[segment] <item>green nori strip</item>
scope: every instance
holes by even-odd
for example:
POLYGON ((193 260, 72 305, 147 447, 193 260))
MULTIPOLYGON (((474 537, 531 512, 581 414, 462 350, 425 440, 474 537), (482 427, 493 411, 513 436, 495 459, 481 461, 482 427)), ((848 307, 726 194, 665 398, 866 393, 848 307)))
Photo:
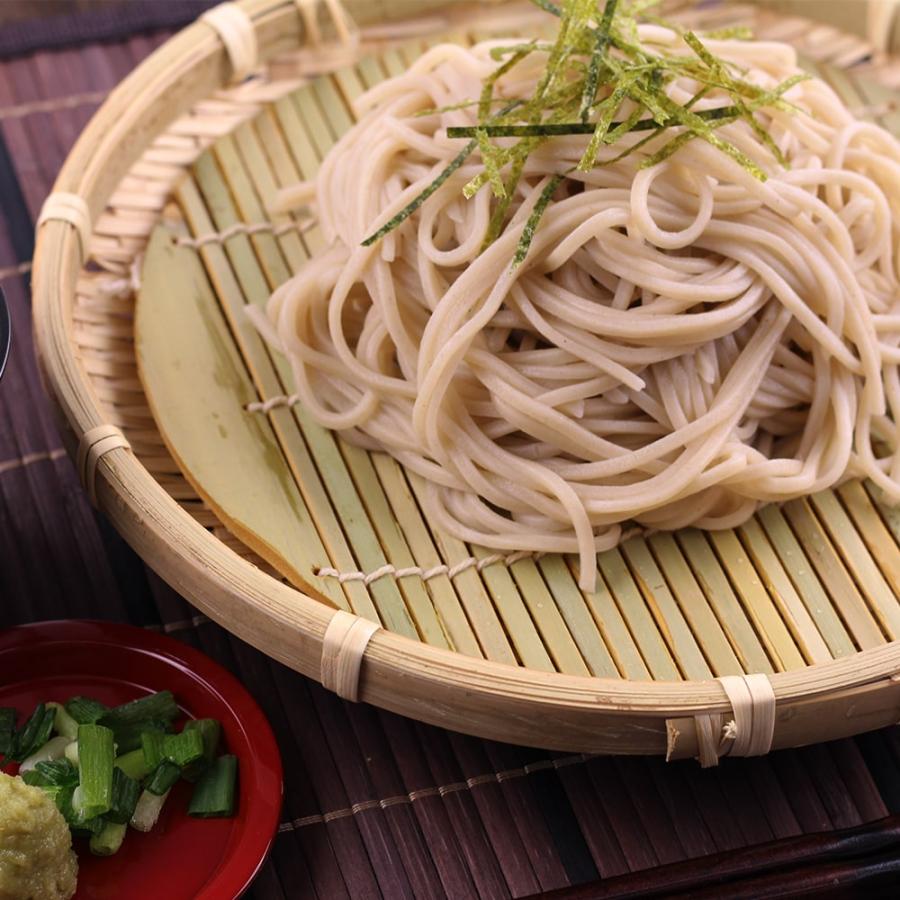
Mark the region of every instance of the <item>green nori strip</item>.
POLYGON ((555 174, 545 186, 526 223, 516 249, 512 265, 516 267, 525 259, 542 216, 550 202, 553 194, 565 178, 564 174, 555 174))
MULTIPOLYGON (((449 138, 463 138, 472 137, 477 130, 482 130, 489 137, 542 137, 576 135, 592 135, 596 129, 596 123, 564 122, 560 123, 516 124, 506 124, 475 126, 451 126, 446 130, 449 138)), ((700 111, 694 114, 706 123, 721 119, 730 119, 740 114, 737 106, 726 106, 700 111)), ((661 123, 653 119, 642 119, 634 124, 629 130, 634 131, 654 130, 662 125, 681 124, 671 122, 661 123)), ((610 122, 610 130, 621 127, 624 122, 610 122)))
POLYGON ((469 143, 432 182, 403 209, 371 235, 362 241, 362 246, 370 246, 378 241, 401 224, 408 218, 432 195, 441 187, 451 175, 461 167, 477 147, 477 140, 472 139, 469 143))
POLYGON ((607 0, 599 26, 596 33, 596 44, 590 60, 582 94, 580 110, 580 119, 587 123, 590 111, 594 103, 599 80, 601 66, 610 42, 609 33, 618 0, 607 0))

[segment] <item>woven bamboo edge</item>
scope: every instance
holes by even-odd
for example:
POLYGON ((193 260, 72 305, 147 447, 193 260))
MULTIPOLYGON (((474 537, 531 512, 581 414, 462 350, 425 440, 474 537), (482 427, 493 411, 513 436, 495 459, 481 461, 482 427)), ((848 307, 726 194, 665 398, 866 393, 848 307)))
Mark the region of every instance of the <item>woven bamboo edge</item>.
MULTIPOLYGON (((432 724, 489 737, 565 750, 693 756, 698 752, 694 716, 730 714, 731 707, 722 685, 715 681, 641 682, 546 673, 466 657, 381 630, 370 639, 362 669, 359 699, 432 724)), ((97 481, 97 504, 149 565, 211 618, 281 662, 321 681, 322 642, 334 611, 271 577, 235 552, 185 511, 131 452, 119 448, 103 457, 97 481)), ((125 176, 177 117, 194 112, 198 126, 207 97, 222 105, 232 129, 271 99, 270 86, 252 84, 223 92, 231 67, 221 41, 209 27, 198 22, 179 33, 121 83, 87 127, 65 163, 53 190, 82 196, 102 239, 104 211, 125 176)), ((856 733, 896 722, 900 705, 900 646, 895 642, 851 657, 770 676, 777 704, 774 747, 794 746, 856 733)), ((77 232, 64 222, 50 221, 39 230, 33 277, 35 336, 46 387, 59 412, 67 447, 73 454, 83 435, 106 423, 103 405, 73 341, 73 311, 79 279, 84 278, 77 232)), ((240 7, 252 18, 262 61, 296 49, 302 39, 301 23, 293 0, 241 0, 240 7)), ((136 227, 123 255, 108 262, 123 272, 160 213, 161 209, 135 211, 136 227)), ((867 59, 872 53, 863 40, 836 40, 824 57, 842 64, 867 59)), ((197 152, 215 137, 197 128, 197 152)), ((784 20, 776 20, 779 39, 791 39, 784 20)), ((810 31, 803 22, 790 26, 798 37, 810 31)))

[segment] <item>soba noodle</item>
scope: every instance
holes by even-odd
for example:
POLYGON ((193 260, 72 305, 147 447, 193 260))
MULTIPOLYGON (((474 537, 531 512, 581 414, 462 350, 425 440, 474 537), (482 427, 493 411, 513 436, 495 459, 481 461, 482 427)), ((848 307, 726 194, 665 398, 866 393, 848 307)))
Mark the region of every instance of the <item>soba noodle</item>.
MULTIPOLYGON (((900 144, 883 130, 855 119, 827 84, 815 79, 795 85, 785 96, 799 111, 765 108, 757 117, 790 163, 782 168, 746 122, 737 121, 717 131, 760 165, 770 177, 764 183, 704 140, 691 140, 666 162, 640 168, 671 134, 606 165, 642 135, 630 133, 598 153, 599 166, 568 175, 543 216, 524 263, 510 265, 525 222, 550 177, 578 163, 588 138, 574 136, 549 139, 528 157, 504 233, 481 253, 493 201, 488 187, 468 201, 460 189, 482 166, 476 154, 402 224, 372 247, 360 243, 419 194, 461 149, 445 127, 475 123, 471 107, 417 116, 479 95, 482 80, 492 71, 491 42, 471 49, 445 44, 428 51, 403 75, 377 86, 360 100, 361 120, 329 153, 309 190, 324 237, 323 248, 252 317, 264 334, 290 361, 300 402, 316 421, 365 447, 386 451, 426 483, 426 510, 434 527, 486 548, 579 554, 581 587, 593 588, 597 553, 619 542, 626 522, 654 529, 735 527, 761 505, 819 491, 852 476, 868 476, 892 502, 900 501, 900 299, 897 271, 900 230, 900 144)), ((770 89, 797 70, 794 49, 777 43, 707 41, 712 52, 747 69, 746 79, 770 89)), ((497 82, 497 94, 507 98, 530 96, 541 69, 539 59, 524 61, 497 82)), ((643 25, 640 39, 677 50, 678 37, 663 27, 643 25)), ((680 105, 694 95, 697 84, 684 77, 666 87, 680 105)), ((697 110, 725 104, 714 92, 696 103, 697 110)))

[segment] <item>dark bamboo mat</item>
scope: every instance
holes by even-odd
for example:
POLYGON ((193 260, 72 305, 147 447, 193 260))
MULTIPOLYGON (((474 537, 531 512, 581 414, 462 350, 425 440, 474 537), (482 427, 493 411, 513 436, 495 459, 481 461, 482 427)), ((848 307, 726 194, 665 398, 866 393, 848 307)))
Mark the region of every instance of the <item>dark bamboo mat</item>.
MULTIPOLYGON (((668 765, 658 759, 586 758, 491 743, 429 727, 361 705, 346 704, 308 680, 275 663, 206 620, 148 570, 85 499, 42 394, 32 351, 27 267, 33 247, 33 222, 67 151, 104 94, 167 36, 161 31, 106 43, 34 52, 0 62, 0 272, 11 306, 14 342, 9 368, 0 386, 0 626, 52 618, 83 617, 115 619, 165 631, 211 655, 239 675, 271 719, 286 765, 286 801, 274 852, 251 891, 253 898, 519 897, 609 878, 607 896, 636 896, 641 884, 618 876, 813 833, 857 826, 900 811, 900 729, 891 729, 850 740, 743 761, 725 761, 720 770, 702 771, 692 762, 668 765)), ((809 844, 784 844, 784 858, 802 863, 809 844)), ((883 879, 884 866, 848 863, 856 882, 872 869, 883 879)), ((788 886, 764 896, 790 896, 788 886)), ((874 882, 864 896, 876 896, 874 882)))

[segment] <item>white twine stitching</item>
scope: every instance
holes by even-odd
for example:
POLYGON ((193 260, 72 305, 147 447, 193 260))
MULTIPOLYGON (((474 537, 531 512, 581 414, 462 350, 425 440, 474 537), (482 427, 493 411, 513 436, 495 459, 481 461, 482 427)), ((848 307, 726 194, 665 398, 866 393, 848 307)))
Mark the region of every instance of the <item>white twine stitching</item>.
POLYGON ((249 403, 245 406, 245 410, 249 412, 256 412, 269 413, 273 408, 290 407, 300 402, 300 398, 298 394, 292 394, 290 395, 277 395, 265 401, 257 401, 249 403))
POLYGON ((311 219, 301 222, 291 222, 276 226, 272 223, 264 222, 250 224, 244 223, 237 223, 220 232, 211 232, 195 237, 182 236, 177 241, 177 245, 198 249, 209 244, 222 244, 231 238, 240 235, 251 236, 257 234, 270 233, 277 237, 296 231, 300 234, 304 234, 315 224, 315 220, 311 219))
POLYGON ((199 628, 202 625, 211 623, 211 621, 206 615, 198 614, 188 619, 165 623, 158 625, 153 624, 145 626, 147 630, 169 634, 181 631, 199 628))
POLYGON ((12 106, 0 107, 0 120, 22 118, 37 113, 46 113, 70 109, 84 105, 95 105, 104 101, 108 95, 108 91, 96 91, 25 103, 12 106))
POLYGON ((386 810, 397 805, 410 805, 418 801, 443 797, 490 784, 501 784, 510 780, 522 778, 534 773, 553 769, 557 771, 571 766, 585 763, 595 758, 597 754, 579 754, 553 759, 540 760, 519 768, 473 776, 464 781, 414 790, 408 793, 385 798, 359 801, 347 807, 323 813, 304 816, 279 824, 278 833, 286 833, 314 825, 325 824, 373 810, 386 810))
POLYGON ((141 286, 140 275, 144 256, 138 255, 132 261, 129 267, 129 274, 127 278, 106 279, 98 283, 97 288, 100 294, 109 298, 118 299, 126 299, 137 293, 141 286))
POLYGON ((23 275, 29 273, 32 268, 32 261, 26 261, 16 265, 3 268, 0 268, 0 280, 4 280, 10 277, 23 275))
POLYGON ((58 448, 47 451, 39 451, 28 453, 16 458, 0 461, 0 475, 12 471, 44 461, 51 461, 66 456, 66 451, 61 448, 58 448))
POLYGON ((321 567, 313 572, 320 577, 334 577, 341 583, 361 581, 367 586, 375 581, 388 576, 398 579, 413 576, 419 577, 424 581, 440 576, 445 576, 452 579, 463 572, 473 568, 478 572, 489 566, 501 563, 508 566, 525 559, 539 560, 545 553, 537 551, 517 551, 508 555, 494 554, 481 558, 469 557, 451 566, 441 564, 428 569, 417 566, 399 568, 389 563, 369 573, 358 571, 344 572, 328 567, 321 567))

